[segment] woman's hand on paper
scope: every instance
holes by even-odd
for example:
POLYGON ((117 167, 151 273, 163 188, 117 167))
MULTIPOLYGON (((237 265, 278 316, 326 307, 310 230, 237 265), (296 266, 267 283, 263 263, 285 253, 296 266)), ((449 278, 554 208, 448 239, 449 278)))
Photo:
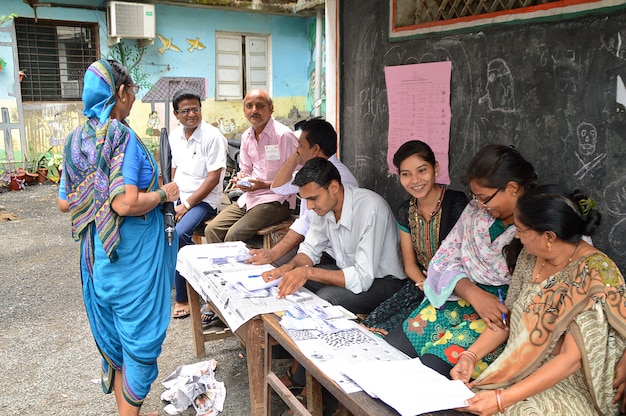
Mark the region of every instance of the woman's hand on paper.
POLYGON ((465 407, 461 408, 455 410, 462 412, 467 412, 478 415, 483 416, 489 416, 498 413, 498 408, 496 396, 495 391, 491 390, 482 391, 466 401, 469 407, 465 407))
POLYGON ((469 356, 465 355, 461 355, 458 360, 456 364, 450 372, 450 374, 453 380, 462 380, 467 386, 469 383, 469 381, 474 370, 474 362, 469 356))

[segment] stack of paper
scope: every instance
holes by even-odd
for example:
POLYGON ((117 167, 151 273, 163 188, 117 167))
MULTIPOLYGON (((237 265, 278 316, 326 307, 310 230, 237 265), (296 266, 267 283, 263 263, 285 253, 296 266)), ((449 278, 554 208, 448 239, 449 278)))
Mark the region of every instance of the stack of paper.
POLYGON ((397 411, 403 416, 413 416, 434 411, 466 407, 465 400, 474 396, 473 392, 458 380, 450 380, 423 364, 417 358, 406 361, 374 361, 367 364, 359 363, 342 365, 340 370, 371 396, 379 398, 397 411))

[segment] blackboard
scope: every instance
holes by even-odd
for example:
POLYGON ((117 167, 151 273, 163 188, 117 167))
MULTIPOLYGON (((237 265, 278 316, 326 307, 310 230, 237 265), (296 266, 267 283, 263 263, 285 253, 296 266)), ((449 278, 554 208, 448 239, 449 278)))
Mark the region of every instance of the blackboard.
POLYGON ((543 183, 557 182, 569 187, 585 190, 597 203, 603 217, 602 224, 594 239, 596 245, 614 259, 622 271, 626 271, 626 107, 617 101, 620 80, 626 81, 626 9, 622 8, 566 20, 499 26, 469 32, 390 42, 388 38, 389 1, 380 0, 343 0, 339 2, 340 50, 340 155, 343 162, 352 169, 361 185, 382 194, 394 209, 407 196, 395 176, 390 176, 386 163, 388 119, 384 67, 447 60, 452 61, 451 104, 452 113, 449 163, 453 189, 465 190, 460 181, 470 159, 484 145, 498 143, 515 145, 535 166, 543 183), (502 83, 510 83, 510 95, 500 94, 497 84, 488 82, 488 72, 496 73, 502 83))

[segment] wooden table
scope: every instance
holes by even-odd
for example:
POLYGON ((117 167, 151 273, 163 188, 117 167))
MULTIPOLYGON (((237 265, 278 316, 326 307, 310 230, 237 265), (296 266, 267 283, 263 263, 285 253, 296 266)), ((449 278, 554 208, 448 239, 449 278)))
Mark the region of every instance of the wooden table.
MULTIPOLYGON (((378 399, 374 399, 362 391, 348 394, 306 357, 279 324, 279 317, 273 313, 260 315, 247 322, 232 334, 227 327, 221 332, 203 333, 200 308, 200 297, 194 288, 187 282, 187 288, 195 352, 198 357, 205 357, 205 342, 233 335, 245 346, 248 372, 251 412, 251 416, 269 416, 271 412, 271 390, 275 391, 298 416, 322 416, 322 385, 340 402, 340 411, 337 416, 353 415, 358 416, 399 416, 396 411, 378 399), (271 345, 280 344, 306 369, 307 397, 307 407, 303 406, 272 370, 272 350, 271 345)), ((449 410, 424 414, 423 416, 472 416, 465 413, 449 410)), ((219 314, 218 307, 212 310, 219 314)))
POLYGON ((266 383, 265 387, 266 411, 265 415, 270 415, 271 409, 270 393, 273 388, 297 415, 311 415, 322 416, 321 386, 325 387, 342 405, 344 414, 351 414, 355 416, 399 416, 395 410, 379 400, 371 398, 368 394, 362 391, 348 394, 306 357, 279 324, 279 317, 274 314, 266 314, 261 317, 264 324, 265 334, 265 357, 266 383), (307 370, 307 405, 308 409, 303 406, 273 372, 271 367, 272 355, 271 345, 274 340, 283 347, 307 370))
MULTIPOLYGON (((243 325, 233 333, 239 340, 241 344, 245 346, 248 372, 251 413, 252 416, 258 416, 265 415, 264 388, 264 384, 265 372, 263 366, 263 352, 265 335, 262 319, 257 316, 243 325)), ((199 296, 195 289, 187 281, 187 289, 192 328, 193 339, 196 356, 201 357, 205 357, 205 342, 211 340, 223 338, 232 334, 229 328, 225 328, 221 334, 215 331, 205 334, 202 328, 202 324, 200 308, 199 296)), ((218 308, 213 307, 212 310, 219 314, 218 308)))
MULTIPOLYGON (((397 411, 378 399, 373 398, 363 391, 352 393, 347 393, 340 387, 303 354, 288 334, 284 331, 279 322, 280 318, 274 314, 263 314, 261 318, 264 326, 265 336, 265 358, 264 362, 265 374, 265 384, 264 388, 265 402, 265 416, 269 416, 271 412, 271 393, 273 389, 294 412, 298 416, 322 416, 321 386, 325 387, 340 403, 338 415, 371 416, 395 416, 400 415, 397 411), (307 398, 307 408, 303 406, 272 370, 272 347, 276 342, 289 352, 306 370, 307 398)), ((459 412, 454 410, 441 411, 425 413, 421 416, 473 416, 467 413, 459 412)))

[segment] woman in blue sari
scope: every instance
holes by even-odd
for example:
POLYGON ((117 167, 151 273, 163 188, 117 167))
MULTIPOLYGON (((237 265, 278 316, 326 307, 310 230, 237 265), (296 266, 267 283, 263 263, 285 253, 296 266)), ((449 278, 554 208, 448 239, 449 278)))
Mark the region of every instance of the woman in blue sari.
POLYGON ((150 152, 124 121, 129 114, 138 90, 127 69, 116 61, 98 60, 86 70, 82 99, 87 122, 69 134, 64 151, 64 182, 67 201, 71 215, 73 236, 81 245, 80 262, 84 301, 92 332, 102 357, 102 386, 105 393, 115 392, 119 415, 138 415, 143 401, 158 373, 157 362, 170 318, 171 295, 177 250, 176 244, 169 246, 165 238, 163 217, 159 205, 178 199, 178 188, 174 182, 158 188, 158 168, 150 152))

